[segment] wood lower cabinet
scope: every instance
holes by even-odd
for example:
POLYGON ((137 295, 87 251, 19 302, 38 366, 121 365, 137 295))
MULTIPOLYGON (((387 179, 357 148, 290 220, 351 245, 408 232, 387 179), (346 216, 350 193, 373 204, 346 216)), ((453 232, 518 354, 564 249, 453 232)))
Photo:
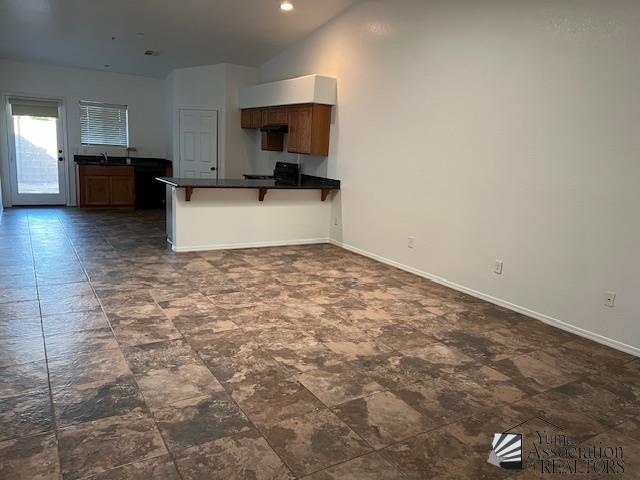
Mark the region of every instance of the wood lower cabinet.
POLYGON ((108 176, 94 175, 81 175, 81 206, 100 206, 109 205, 110 199, 110 185, 108 176))
POLYGON ((115 206, 127 206, 134 205, 135 200, 134 191, 134 176, 110 176, 109 179, 110 194, 109 199, 109 204, 115 206))
POLYGON ((79 194, 81 207, 106 206, 133 206, 135 202, 134 185, 134 174, 133 167, 128 166, 79 165, 79 180, 80 190, 79 194))

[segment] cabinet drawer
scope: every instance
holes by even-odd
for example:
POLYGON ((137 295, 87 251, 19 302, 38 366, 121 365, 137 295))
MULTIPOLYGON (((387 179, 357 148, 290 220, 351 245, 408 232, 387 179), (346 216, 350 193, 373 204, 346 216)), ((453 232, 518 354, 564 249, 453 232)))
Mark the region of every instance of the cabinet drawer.
POLYGON ((79 170, 80 175, 105 176, 133 176, 133 166, 113 166, 91 165, 81 165, 79 170))

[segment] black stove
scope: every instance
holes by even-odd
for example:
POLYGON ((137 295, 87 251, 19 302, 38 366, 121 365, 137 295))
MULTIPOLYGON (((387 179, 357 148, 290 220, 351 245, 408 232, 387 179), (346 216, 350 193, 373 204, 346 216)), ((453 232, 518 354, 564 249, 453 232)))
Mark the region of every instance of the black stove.
POLYGON ((274 171, 273 175, 255 175, 245 174, 243 178, 251 180, 262 180, 273 179, 277 182, 291 185, 295 185, 299 183, 300 178, 299 165, 295 163, 281 162, 277 162, 274 171))

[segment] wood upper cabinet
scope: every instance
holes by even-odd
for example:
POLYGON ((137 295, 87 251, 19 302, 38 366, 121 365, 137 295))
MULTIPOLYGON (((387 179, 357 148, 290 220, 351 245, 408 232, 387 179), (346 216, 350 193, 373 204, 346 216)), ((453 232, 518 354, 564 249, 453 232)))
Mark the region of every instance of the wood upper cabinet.
POLYGON ((241 112, 241 127, 251 129, 261 128, 263 124, 263 109, 259 108, 251 108, 249 109, 243 109, 241 112))
POLYGON ((261 132, 261 149, 269 151, 283 151, 284 139, 284 134, 280 132, 261 132))
POLYGON ((242 109, 241 112, 241 128, 247 129, 252 128, 251 117, 252 113, 252 109, 242 109))
POLYGON ((288 122, 287 107, 270 107, 265 109, 266 111, 266 122, 262 122, 267 125, 272 124, 287 124, 288 122))
POLYGON ((329 149, 329 143, 331 115, 331 106, 327 105, 314 104, 289 107, 289 123, 288 145, 287 150, 291 153, 296 153, 323 156, 328 155, 329 149))
MULTIPOLYGON (((320 104, 302 104, 300 105, 282 106, 242 109, 242 128, 260 128, 265 125, 282 124, 288 125, 288 141, 287 152, 323 156, 328 155, 329 150, 331 115, 331 106, 320 104)), ((279 136, 265 135, 263 131, 262 140, 262 149, 275 151, 282 150, 279 136)))
POLYGON ((134 176, 133 167, 128 166, 79 165, 80 206, 133 206, 135 202, 134 185, 134 176))

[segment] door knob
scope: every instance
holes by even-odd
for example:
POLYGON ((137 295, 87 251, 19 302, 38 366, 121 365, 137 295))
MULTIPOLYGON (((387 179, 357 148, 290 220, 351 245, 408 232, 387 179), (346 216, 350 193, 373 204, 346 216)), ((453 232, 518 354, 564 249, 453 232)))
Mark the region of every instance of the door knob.
POLYGON ((58 156, 58 161, 62 162, 64 159, 64 157, 60 156, 59 158, 58 156))
POLYGON ((215 171, 216 169, 216 167, 211 167, 210 169, 211 171, 215 171))

